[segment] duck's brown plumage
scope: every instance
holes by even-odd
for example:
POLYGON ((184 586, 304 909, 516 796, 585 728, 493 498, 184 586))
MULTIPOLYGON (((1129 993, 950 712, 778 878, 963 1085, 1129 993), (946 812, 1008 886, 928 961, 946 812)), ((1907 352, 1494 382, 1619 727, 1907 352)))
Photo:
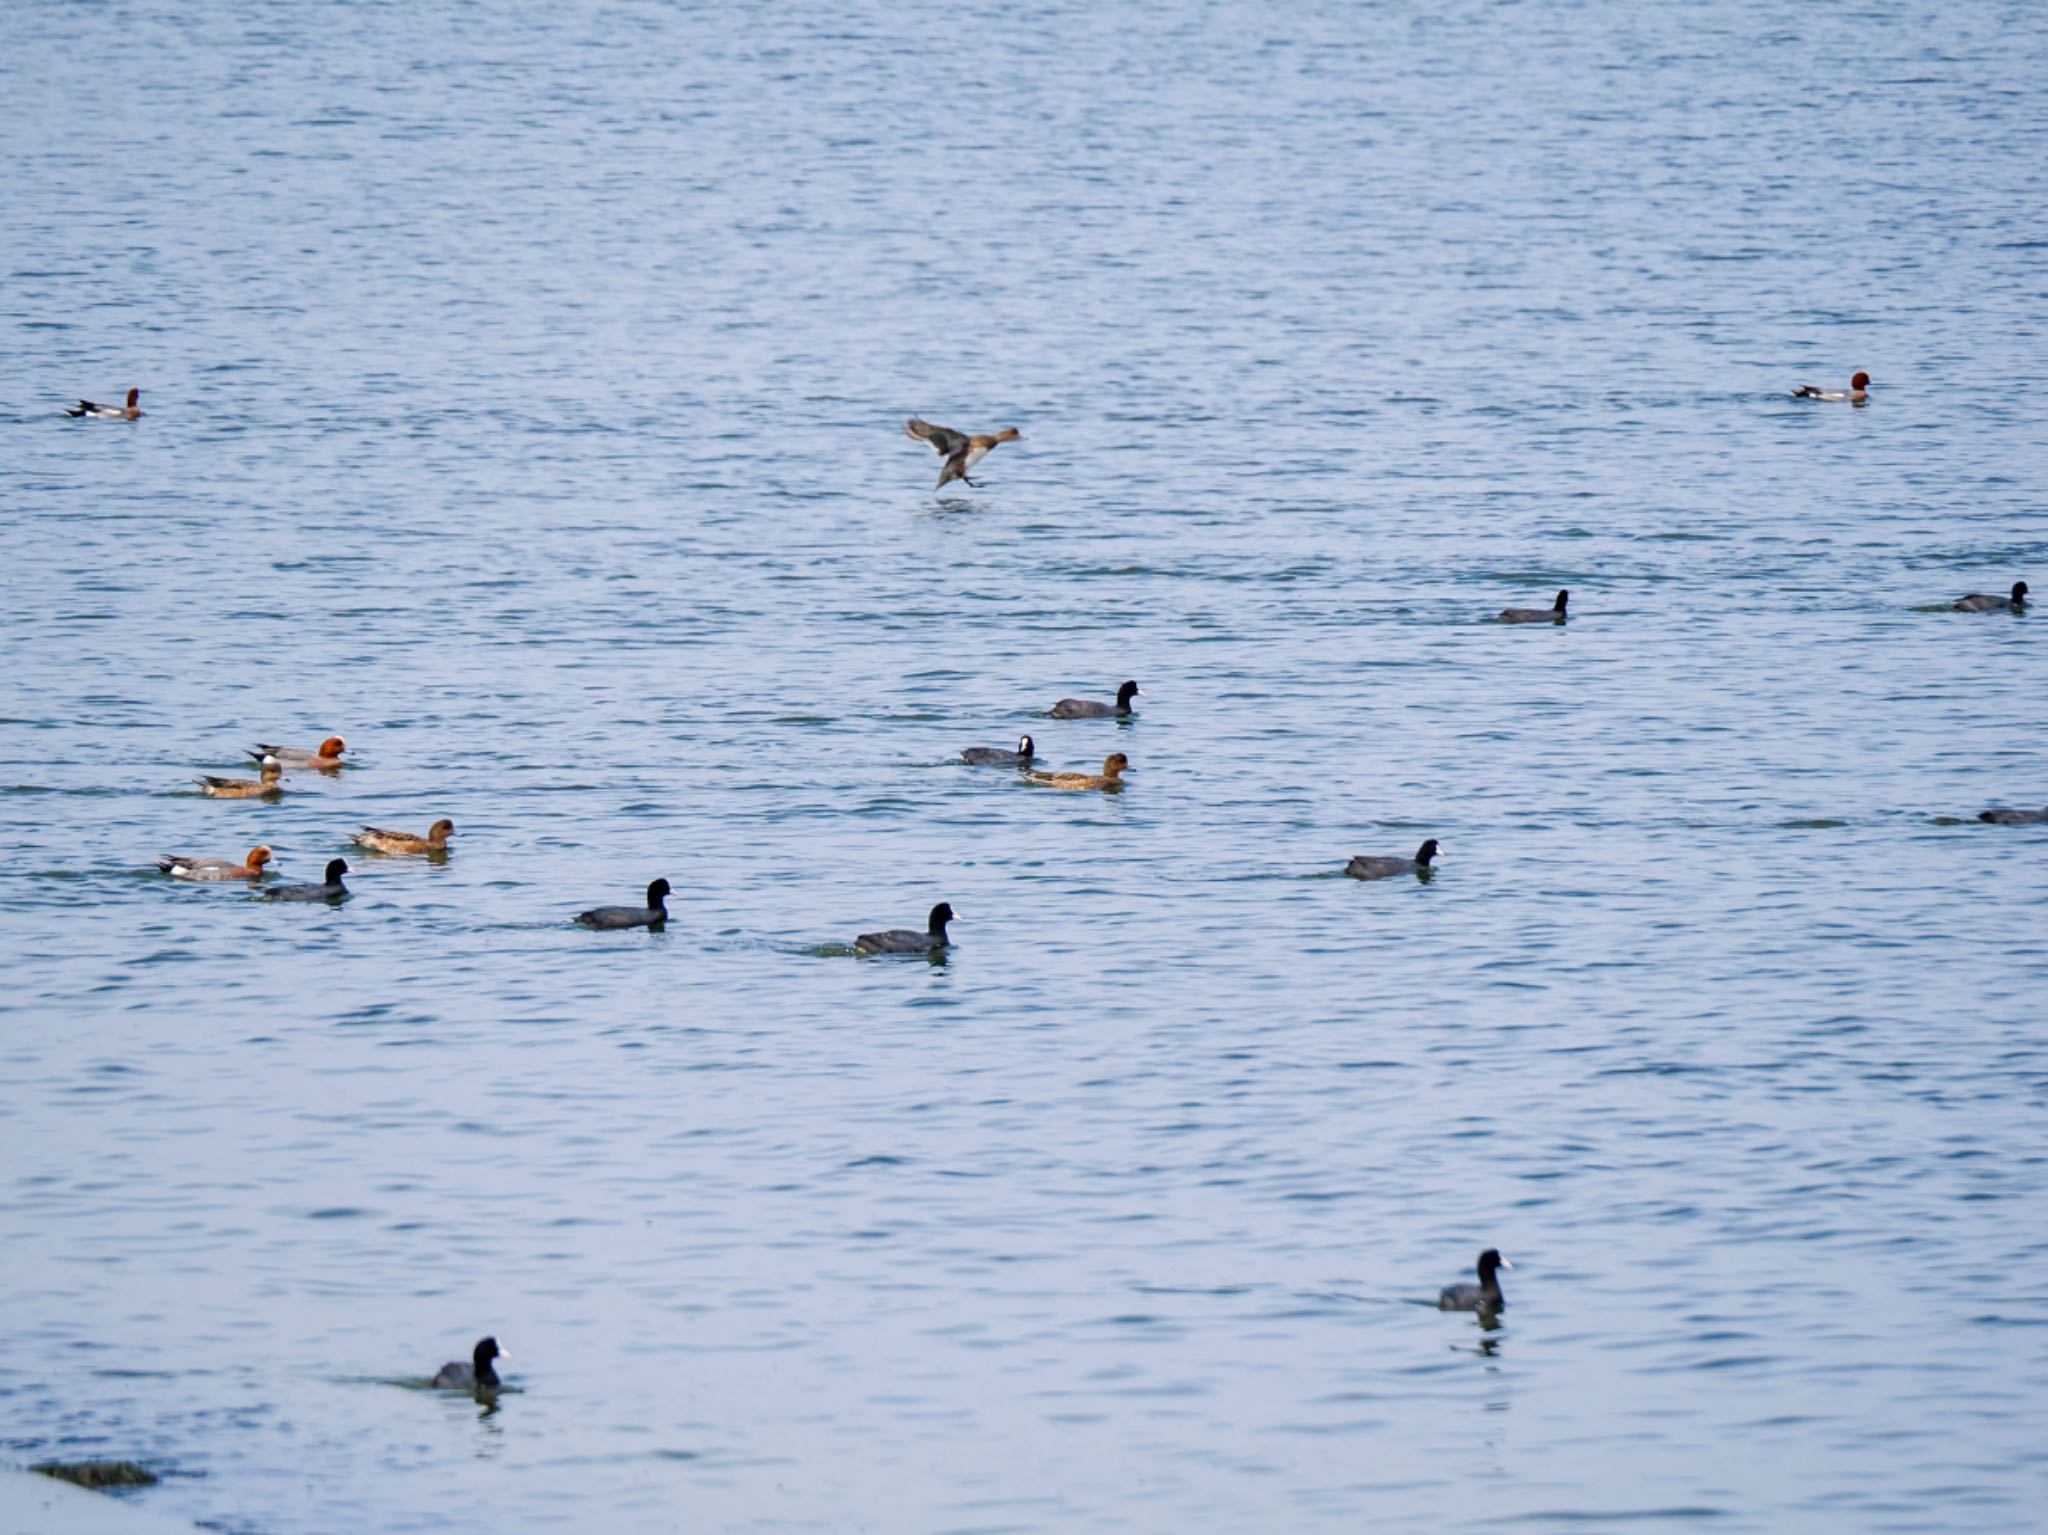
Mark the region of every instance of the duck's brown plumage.
POLYGON ((243 863, 237 864, 231 860, 219 858, 191 858, 166 854, 157 860, 158 869, 175 878, 197 881, 222 881, 242 879, 261 879, 265 866, 273 858, 269 846, 259 845, 251 849, 243 863))
POLYGON ((1018 440, 1021 435, 1015 427, 1007 427, 994 434, 968 435, 912 417, 905 425, 905 433, 914 439, 928 443, 944 462, 935 488, 941 489, 956 479, 977 487, 968 472, 998 444, 1018 440))
POLYGON ((409 833, 364 826, 351 839, 358 845, 378 852, 397 854, 444 853, 454 828, 451 820, 444 818, 435 822, 424 837, 409 833))
POLYGON ((234 798, 260 797, 281 794, 280 782, 281 766, 275 758, 267 757, 261 762, 258 780, 235 779, 208 775, 195 780, 204 794, 211 797, 234 798))
POLYGON ((1117 788, 1121 786, 1123 772, 1129 767, 1125 753, 1117 752, 1105 757, 1101 774, 1088 774, 1077 772, 1034 772, 1028 775, 1032 782, 1067 790, 1084 790, 1117 788))
POLYGON ((73 407, 67 408, 67 415, 73 418, 132 420, 138 418, 142 413, 139 407, 139 388, 128 389, 124 406, 109 406, 80 398, 73 407))

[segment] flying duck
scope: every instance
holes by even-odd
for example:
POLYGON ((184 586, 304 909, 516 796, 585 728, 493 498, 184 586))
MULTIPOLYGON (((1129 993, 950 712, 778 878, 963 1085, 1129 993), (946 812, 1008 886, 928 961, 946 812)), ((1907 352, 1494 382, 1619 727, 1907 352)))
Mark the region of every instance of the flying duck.
POLYGON ((935 488, 942 489, 956 478, 977 489, 980 485, 969 477, 969 471, 998 444, 1018 440, 1021 435, 1015 427, 1007 427, 992 435, 969 435, 913 417, 906 422, 904 430, 908 436, 928 443, 944 462, 935 488))

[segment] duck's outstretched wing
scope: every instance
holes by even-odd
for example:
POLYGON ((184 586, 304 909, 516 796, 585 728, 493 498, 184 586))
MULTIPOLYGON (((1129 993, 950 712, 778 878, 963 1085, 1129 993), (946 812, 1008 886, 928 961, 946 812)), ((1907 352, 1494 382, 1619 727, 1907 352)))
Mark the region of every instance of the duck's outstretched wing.
POLYGON ((908 436, 926 442, 943 458, 947 458, 967 447, 969 440, 966 435, 945 427, 931 424, 919 418, 912 418, 905 423, 905 431, 908 436))

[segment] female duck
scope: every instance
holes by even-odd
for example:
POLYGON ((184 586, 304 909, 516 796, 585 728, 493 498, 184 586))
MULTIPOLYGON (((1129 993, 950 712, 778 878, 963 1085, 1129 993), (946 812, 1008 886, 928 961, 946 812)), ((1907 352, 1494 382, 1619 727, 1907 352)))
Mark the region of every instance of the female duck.
POLYGON ((211 797, 230 798, 272 797, 282 793, 280 782, 281 766, 274 756, 265 756, 261 761, 258 780, 250 780, 211 776, 203 776, 193 781, 200 786, 203 793, 211 797))
POLYGON ((83 418, 99 420, 135 420, 142 414, 139 405, 139 388, 130 388, 127 392, 124 406, 113 406, 101 404, 80 398, 73 407, 68 408, 66 414, 72 418, 83 418))
POLYGON ((949 903, 941 902, 930 910, 926 932, 898 929, 859 935, 855 941, 855 949, 862 955, 903 954, 925 954, 948 947, 947 924, 956 917, 949 903))
POLYGON ((193 858, 165 855, 158 858, 157 867, 170 877, 195 881, 257 880, 263 877, 264 866, 272 860, 272 850, 267 846, 259 845, 251 849, 241 865, 223 858, 193 858))
POLYGON ((1065 698, 1056 702, 1048 712, 1051 718, 1058 719, 1104 718, 1108 717, 1127 718, 1132 714, 1131 702, 1134 697, 1145 696, 1137 683, 1127 680, 1119 687, 1114 705, 1095 700, 1065 698))
POLYGON ((365 826, 352 836, 353 843, 375 852, 390 854, 421 854, 446 855, 448 839, 454 830, 452 820, 444 818, 433 823, 424 837, 408 833, 365 826))
POLYGON ((1116 752, 1105 757, 1101 774, 1035 771, 1027 774, 1030 782, 1065 790, 1116 790, 1122 787, 1122 775, 1129 765, 1125 753, 1116 752))
POLYGON ((286 767, 325 770, 341 766, 345 743, 341 737, 328 737, 312 750, 259 743, 247 753, 254 758, 272 756, 286 767))

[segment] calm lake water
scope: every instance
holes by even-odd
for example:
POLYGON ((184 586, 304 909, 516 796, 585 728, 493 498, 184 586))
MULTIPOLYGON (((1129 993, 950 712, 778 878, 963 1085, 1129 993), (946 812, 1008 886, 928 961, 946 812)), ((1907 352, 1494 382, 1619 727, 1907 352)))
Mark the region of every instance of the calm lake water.
POLYGON ((146 1502, 238 1535, 469 1530, 1010 1532, 2039 1530, 2048 1402, 2048 829, 1977 824, 1987 804, 2048 804, 2046 616, 1947 612, 1963 593, 2046 586, 2048 13, 2035 5, 1517 4, 711 8, 25 2, 0 10, 0 643, 0 945, 0 1459, 128 1455, 167 1473, 146 1502), (346 906, 279 906, 158 876, 155 855, 275 848, 284 879, 312 880, 360 822, 417 829, 445 814, 459 829, 446 863, 358 855, 346 906), (192 794, 251 743, 335 734, 354 766, 264 805, 192 794), (1123 793, 1064 795, 955 760, 1027 730, 1051 768, 1132 759, 1123 793), (905 416, 1023 433, 942 498, 905 416), (517 1388, 497 1406, 399 1388, 491 1331, 517 1388), (845 945, 949 899, 962 915, 946 962, 855 960, 845 945), (1491 1244, 1516 1263, 1497 1331, 1426 1304, 1491 1244), (665 933, 586 933, 568 917, 674 881, 665 933), (1338 870, 1439 837, 1437 876, 1362 885, 1338 870), (1040 717, 1131 677, 1147 691, 1132 722, 1040 717), (63 405, 139 386, 134 425, 65 421, 63 405), (1864 409, 1785 398, 1862 367, 1878 381, 1864 409), (1572 589, 1565 628, 1490 621, 1572 589))

